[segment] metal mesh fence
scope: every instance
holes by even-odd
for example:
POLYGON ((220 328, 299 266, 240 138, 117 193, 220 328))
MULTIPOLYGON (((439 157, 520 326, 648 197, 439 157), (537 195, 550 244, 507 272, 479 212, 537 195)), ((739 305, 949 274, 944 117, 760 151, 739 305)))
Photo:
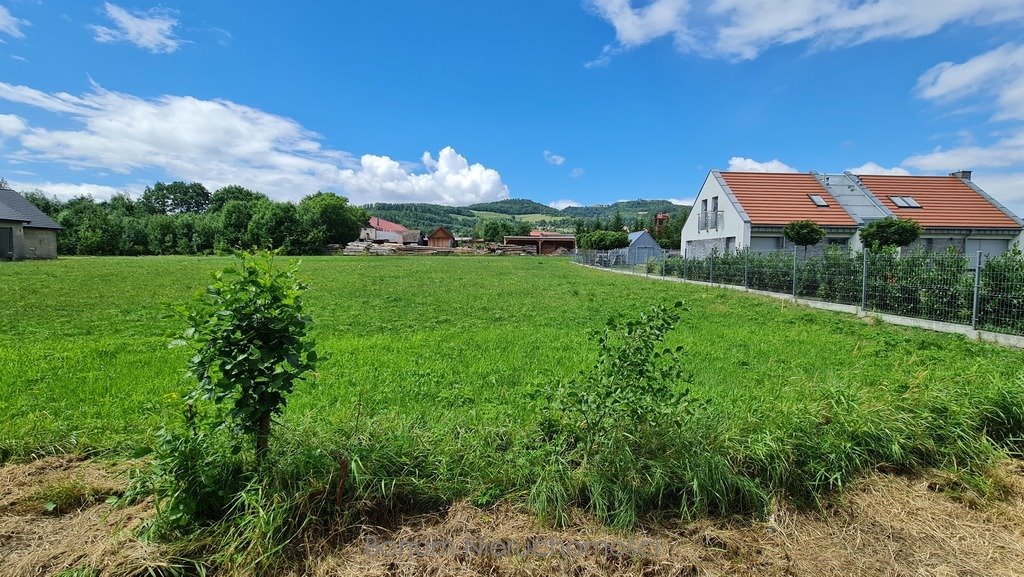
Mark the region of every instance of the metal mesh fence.
POLYGON ((849 305, 858 305, 864 310, 974 326, 978 329, 1024 335, 1024 255, 1017 249, 987 259, 978 254, 969 257, 957 252, 912 252, 900 255, 893 251, 869 252, 852 252, 842 247, 828 247, 823 254, 805 255, 799 251, 714 253, 706 258, 671 257, 640 263, 630 263, 613 251, 579 251, 573 255, 573 261, 593 266, 623 269, 650 275, 669 276, 695 281, 732 285, 849 305))

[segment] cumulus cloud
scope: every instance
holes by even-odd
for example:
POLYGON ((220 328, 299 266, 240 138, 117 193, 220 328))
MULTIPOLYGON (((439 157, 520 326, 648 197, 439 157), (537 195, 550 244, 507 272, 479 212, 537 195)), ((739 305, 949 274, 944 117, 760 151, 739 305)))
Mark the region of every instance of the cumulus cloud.
POLYGON ((428 202, 452 205, 459 205, 505 199, 509 196, 508 187, 503 184, 499 173, 478 163, 472 165, 450 146, 441 150, 436 160, 428 153, 424 153, 424 165, 429 169, 423 173, 411 173, 400 163, 386 156, 363 155, 357 168, 343 170, 340 175, 340 181, 344 190, 355 198, 382 198, 396 202, 428 202))
POLYGON ((7 117, 2 122, 20 148, 7 154, 9 159, 24 162, 56 163, 71 168, 100 170, 129 175, 141 170, 158 169, 174 179, 201 181, 213 188, 238 183, 282 199, 296 199, 321 189, 347 193, 355 203, 387 200, 464 204, 508 198, 508 190, 497 171, 469 162, 449 146, 436 157, 424 152, 420 165, 393 160, 387 156, 365 155, 357 160, 349 153, 322 146, 320 136, 291 119, 222 99, 205 100, 187 96, 164 95, 154 98, 142 98, 93 86, 91 91, 81 95, 43 92, 29 87, 0 82, 0 99, 37 108, 71 122, 71 128, 57 129, 28 125, 7 117))
POLYGON ((568 199, 560 199, 549 203, 549 206, 558 210, 562 210, 568 207, 576 207, 583 206, 582 204, 574 200, 568 199))
POLYGON ((961 63, 945 62, 938 64, 926 72, 917 81, 917 91, 922 98, 944 102, 950 102, 981 93, 987 95, 995 93, 995 120, 1024 120, 1024 44, 1008 43, 961 63))
POLYGON ((178 19, 168 10, 156 8, 148 11, 129 11, 115 4, 107 2, 103 5, 106 16, 112 21, 113 27, 98 25, 91 25, 95 40, 105 43, 118 42, 127 42, 155 53, 174 53, 180 46, 183 41, 175 36, 174 30, 179 24, 178 19))
POLYGON ((689 3, 683 0, 658 0, 636 9, 629 0, 590 0, 596 12, 613 26, 620 46, 629 47, 643 44, 660 37, 671 36, 679 49, 734 59, 752 59, 771 46, 804 42, 823 48, 852 45, 879 39, 902 39, 929 35, 953 23, 984 24, 1015 21, 1024 16, 1024 0, 877 0, 870 2, 855 0, 714 0, 699 5, 700 10, 690 10, 689 3))
POLYGON ((868 162, 858 167, 845 169, 856 175, 908 175, 911 173, 902 167, 892 167, 888 168, 881 166, 874 162, 868 162))
POLYGON ((578 168, 573 168, 570 172, 570 177, 575 178, 579 178, 585 175, 586 173, 585 169, 576 167, 578 168))
POLYGON ((543 151, 543 156, 546 162, 556 166, 560 166, 566 162, 566 157, 556 154, 555 154, 548 150, 543 151))
POLYGON ((750 158, 735 156, 729 159, 728 171, 739 172, 779 172, 794 173, 799 171, 777 159, 763 162, 756 161, 750 158))
POLYGON ((0 33, 16 38, 23 38, 25 35, 21 28, 30 25, 30 21, 16 17, 4 6, 0 6, 0 33))

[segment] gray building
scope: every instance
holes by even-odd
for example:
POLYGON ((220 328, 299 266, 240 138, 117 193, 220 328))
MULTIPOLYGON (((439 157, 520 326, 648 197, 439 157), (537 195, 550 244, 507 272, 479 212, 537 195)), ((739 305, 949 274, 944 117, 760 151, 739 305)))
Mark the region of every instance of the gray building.
POLYGON ((45 259, 57 257, 57 232, 61 227, 29 201, 13 190, 0 187, 0 260, 45 259))
POLYGON ((616 250, 616 261, 628 264, 645 264, 648 260, 661 258, 662 254, 662 249, 650 233, 646 231, 639 231, 628 234, 629 243, 628 247, 616 250))

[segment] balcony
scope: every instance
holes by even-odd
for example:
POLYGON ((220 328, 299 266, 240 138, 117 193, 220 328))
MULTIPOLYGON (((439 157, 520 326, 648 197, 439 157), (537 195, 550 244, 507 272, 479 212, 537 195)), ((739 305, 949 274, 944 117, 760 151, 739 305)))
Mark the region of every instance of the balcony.
POLYGON ((723 226, 724 213, 721 211, 707 211, 699 213, 698 220, 698 231, 720 230, 723 226))

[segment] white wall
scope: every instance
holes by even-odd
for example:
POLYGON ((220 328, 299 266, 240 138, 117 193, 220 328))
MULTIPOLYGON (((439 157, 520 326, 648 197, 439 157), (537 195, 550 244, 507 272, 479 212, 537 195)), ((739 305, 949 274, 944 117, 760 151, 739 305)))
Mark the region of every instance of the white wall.
POLYGON ((743 221, 737 209, 733 204, 713 173, 709 173, 695 201, 689 216, 682 229, 681 236, 681 252, 685 255, 687 241, 722 239, 729 237, 735 237, 737 251, 748 246, 750 237, 749 225, 743 221), (711 199, 718 195, 718 210, 723 213, 718 229, 699 231, 698 227, 701 212, 702 200, 708 200, 708 210, 711 211, 711 199))

